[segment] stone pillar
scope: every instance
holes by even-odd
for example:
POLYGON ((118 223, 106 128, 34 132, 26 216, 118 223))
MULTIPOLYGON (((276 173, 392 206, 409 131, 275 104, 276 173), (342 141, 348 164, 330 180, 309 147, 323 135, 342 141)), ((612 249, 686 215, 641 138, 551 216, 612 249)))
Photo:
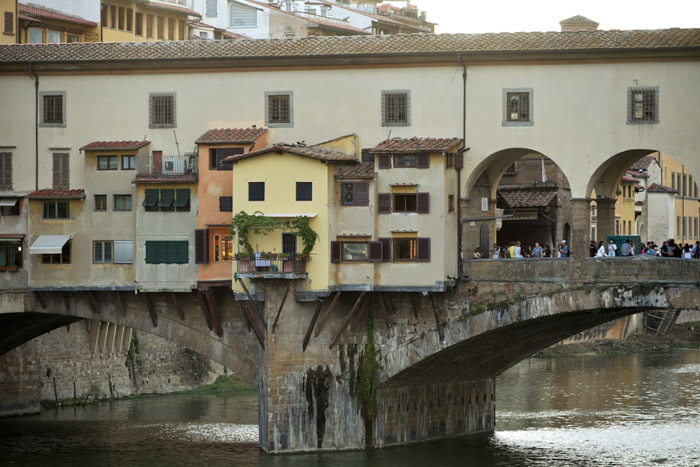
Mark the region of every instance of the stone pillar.
POLYGON ((571 235, 570 256, 579 259, 589 257, 590 233, 590 199, 586 198, 572 199, 570 203, 571 209, 571 218, 573 221, 571 227, 571 235))
POLYGON ((616 199, 604 198, 599 198, 595 200, 597 207, 597 213, 596 211, 597 219, 597 240, 602 240, 607 243, 607 236, 615 234, 615 213, 616 199))

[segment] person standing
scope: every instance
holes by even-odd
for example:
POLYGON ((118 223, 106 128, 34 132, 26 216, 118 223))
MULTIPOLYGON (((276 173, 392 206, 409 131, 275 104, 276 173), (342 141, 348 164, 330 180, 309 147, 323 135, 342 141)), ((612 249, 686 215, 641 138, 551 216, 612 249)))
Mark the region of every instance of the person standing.
POLYGON ((596 252, 595 257, 607 257, 605 245, 603 241, 602 240, 598 242, 598 247, 596 252))
POLYGON ((630 240, 626 240, 622 245, 620 249, 621 256, 625 257, 631 255, 631 249, 630 240))
POLYGON ((608 251, 607 256, 612 257, 616 256, 617 246, 612 239, 610 239, 608 247, 608 251))
POLYGON ((569 257, 569 248, 567 244, 566 240, 562 240, 561 244, 560 245, 560 257, 563 258, 569 257))
POLYGON ((523 258, 521 251, 521 242, 519 241, 518 240, 515 244, 513 252, 514 252, 514 258, 523 258))
POLYGON ((540 246, 538 242, 535 242, 535 246, 532 251, 532 257, 535 258, 542 258, 543 250, 541 246, 540 246))

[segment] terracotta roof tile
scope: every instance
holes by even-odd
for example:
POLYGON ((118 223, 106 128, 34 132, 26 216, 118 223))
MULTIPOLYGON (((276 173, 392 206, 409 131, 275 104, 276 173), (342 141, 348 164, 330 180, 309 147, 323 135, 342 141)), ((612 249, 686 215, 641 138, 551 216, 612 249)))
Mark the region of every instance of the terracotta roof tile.
POLYGON ((87 26, 96 27, 97 23, 83 19, 77 16, 67 15, 54 10, 17 3, 17 9, 18 17, 21 19, 31 20, 37 18, 49 19, 52 20, 87 26))
POLYGON ((194 142, 197 144, 210 144, 233 143, 237 143, 241 144, 246 143, 252 143, 259 137, 267 132, 267 128, 221 128, 219 129, 213 129, 209 130, 201 136, 194 142))
POLYGON ((648 169, 648 168, 652 163, 656 161, 656 158, 652 156, 646 156, 634 163, 630 168, 630 170, 639 171, 648 169))
POLYGON ((652 192, 671 193, 675 193, 679 192, 676 189, 654 183, 647 188, 647 192, 652 192))
POLYGON ((530 188, 525 189, 517 190, 498 190, 498 193, 511 208, 538 207, 547 207, 557 195, 557 190, 545 190, 530 188))
POLYGON ((649 175, 643 172, 638 171, 634 170, 629 170, 628 169, 627 174, 636 178, 649 178, 649 175))
POLYGON ((317 0, 323 3, 330 5, 334 8, 343 9, 368 17, 378 22, 398 26, 409 27, 417 31, 424 32, 431 32, 430 28, 411 25, 399 20, 393 19, 381 14, 376 14, 359 10, 358 9, 325 0, 317 0))
POLYGON ((230 32, 231 31, 224 31, 223 34, 224 39, 251 39, 251 37, 242 34, 230 32))
POLYGON ((30 199, 85 199, 85 189, 42 189, 33 192, 26 196, 30 199))
POLYGON ((198 179, 197 174, 173 174, 169 175, 163 174, 155 174, 141 173, 143 174, 138 174, 134 180, 134 183, 196 183, 198 179))
POLYGON ((635 183, 638 181, 636 178, 626 175, 624 177, 623 175, 622 181, 626 182, 630 182, 635 183))
POLYGON ((357 158, 353 155, 349 155, 343 153, 322 148, 318 146, 309 146, 301 144, 292 145, 281 143, 270 147, 244 154, 230 156, 224 159, 224 162, 236 162, 241 160, 272 152, 281 153, 285 152, 322 161, 331 162, 357 162, 357 158))
POLYGON ((437 138, 424 138, 415 137, 411 138, 394 138, 383 141, 369 151, 374 153, 387 152, 444 152, 452 150, 463 141, 459 138, 449 138, 445 139, 437 138))
POLYGON ((171 41, 116 43, 26 44, 0 45, 0 63, 57 62, 108 62, 119 61, 121 65, 146 60, 159 60, 196 59, 198 63, 205 63, 209 60, 280 57, 284 58, 297 57, 374 57, 387 55, 408 57, 417 55, 426 56, 462 53, 468 61, 470 54, 517 52, 536 52, 653 49, 659 50, 700 48, 700 29, 667 29, 663 30, 502 33, 476 34, 431 34, 311 37, 292 39, 218 41, 171 41))
POLYGON ((374 168, 374 163, 369 162, 353 165, 347 165, 339 167, 336 170, 335 177, 341 179, 358 179, 373 178, 375 173, 374 168))
POLYGON ((136 150, 141 148, 150 144, 150 141, 96 141, 88 144, 79 149, 83 151, 103 151, 126 150, 136 150))
POLYGON ((592 20, 581 15, 577 15, 566 19, 559 22, 559 24, 593 24, 598 25, 600 24, 592 20))

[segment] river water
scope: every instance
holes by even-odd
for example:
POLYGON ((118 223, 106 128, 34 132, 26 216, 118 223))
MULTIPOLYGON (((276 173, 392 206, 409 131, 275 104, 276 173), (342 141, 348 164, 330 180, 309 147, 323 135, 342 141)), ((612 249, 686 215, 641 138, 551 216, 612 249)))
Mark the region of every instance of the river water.
POLYGON ((493 435, 435 442, 368 452, 353 452, 276 456, 268 456, 257 449, 257 392, 222 397, 212 396, 166 396, 102 403, 84 407, 44 411, 41 415, 0 420, 0 464, 31 466, 185 466, 198 465, 255 466, 463 466, 591 466, 595 465, 644 466, 651 465, 700 466, 700 350, 628 355, 560 357, 552 359, 527 359, 497 378, 497 428, 493 435))

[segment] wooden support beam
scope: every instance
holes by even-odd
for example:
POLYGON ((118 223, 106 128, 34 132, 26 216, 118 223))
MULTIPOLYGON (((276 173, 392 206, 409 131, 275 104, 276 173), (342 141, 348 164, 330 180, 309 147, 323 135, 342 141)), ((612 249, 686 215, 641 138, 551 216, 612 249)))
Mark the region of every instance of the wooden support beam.
POLYGON ((175 292, 171 292, 171 297, 178 313, 178 315, 183 322, 185 321, 185 315, 181 305, 177 297, 175 292))
POLYGON ((384 293, 383 292, 381 293, 385 300, 387 305, 388 311, 391 314, 393 314, 393 307, 388 296, 384 293))
POLYGON ((368 310, 372 300, 372 294, 368 295, 355 319, 351 324, 350 329, 351 332, 355 331, 355 330, 366 314, 368 310))
POLYGON ((145 295, 148 308, 148 310, 152 323, 154 327, 157 327, 157 317, 153 303, 151 298, 150 293, 147 292, 143 294, 145 295))
POLYGON ((439 313, 435 297, 432 293, 431 298, 432 306, 435 317, 437 328, 441 342, 445 339, 443 324, 439 313))
POLYGON ((91 291, 85 291, 85 296, 92 313, 98 314, 100 313, 100 309, 98 304, 91 291))
POLYGON ((329 349, 332 349, 340 338, 346 329, 349 323, 354 316, 355 313, 359 310, 359 306, 363 300, 367 292, 363 291, 345 320, 333 340, 329 346, 329 349))
POLYGON ((122 295, 118 290, 116 293, 115 291, 118 306, 123 317, 126 317, 127 314, 125 305, 123 299, 122 295))
POLYGON ((241 311, 243 315, 246 326, 247 332, 251 332, 252 328, 251 322, 246 311, 242 304, 244 302, 239 302, 241 305, 241 311))
POLYGON ((292 281, 290 280, 287 288, 284 295, 279 307, 273 325, 271 333, 274 334, 277 324, 279 318, 283 307, 284 305, 290 290, 292 286, 292 281))
POLYGON ((312 332, 317 320, 321 310, 323 304, 323 300, 319 300, 312 319, 309 326, 303 341, 302 349, 303 353, 306 349, 311 337, 312 332))
POLYGON ((263 350, 265 349, 264 338, 261 330, 258 325, 253 312, 249 306, 247 302, 239 301, 239 303, 252 325, 255 334, 263 350))
POLYGON ((40 292, 36 291, 35 290, 34 295, 35 297, 38 302, 43 310, 46 310, 47 305, 46 304, 45 298, 42 296, 40 292))
POLYGON ((70 300, 68 292, 64 291, 62 291, 61 294, 62 297, 64 302, 65 308, 67 312, 70 312, 70 300))
POLYGON ((419 318, 419 310, 418 297, 414 294, 410 294, 412 305, 413 310, 415 319, 418 320, 419 318))
POLYGON ((337 291, 335 296, 325 313, 319 324, 319 326, 314 335, 314 337, 318 337, 322 330, 324 326, 327 319, 335 305, 338 299, 341 294, 341 291, 337 291))
POLYGON ((203 315, 210 331, 213 331, 213 324, 210 312, 205 298, 201 291, 197 288, 197 295, 199 300, 203 315))
POLYGON ((257 313, 258 315, 261 326, 260 327, 267 333, 267 327, 264 315, 260 309, 257 306, 254 301, 243 280, 239 278, 239 282, 241 285, 245 293, 249 300, 249 303, 257 313))
POLYGON ((216 303, 212 292, 209 289, 205 294, 213 324, 215 333, 220 337, 224 335, 219 321, 216 303))

